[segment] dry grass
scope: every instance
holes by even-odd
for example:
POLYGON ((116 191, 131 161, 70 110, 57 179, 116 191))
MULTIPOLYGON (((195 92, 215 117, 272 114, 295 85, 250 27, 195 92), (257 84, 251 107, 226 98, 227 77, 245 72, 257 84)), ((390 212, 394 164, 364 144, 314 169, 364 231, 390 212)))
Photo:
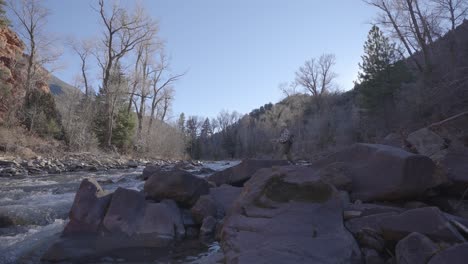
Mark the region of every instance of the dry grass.
POLYGON ((30 133, 23 128, 19 127, 0 127, 0 155, 20 157, 24 159, 31 159, 37 156, 53 157, 60 156, 64 149, 63 143, 53 139, 44 139, 30 133))

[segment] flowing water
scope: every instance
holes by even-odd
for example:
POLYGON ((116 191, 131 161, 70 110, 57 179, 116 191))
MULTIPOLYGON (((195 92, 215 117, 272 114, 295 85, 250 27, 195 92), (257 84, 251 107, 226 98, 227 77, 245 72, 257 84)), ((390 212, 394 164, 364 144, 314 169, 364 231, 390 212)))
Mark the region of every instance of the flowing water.
MULTIPOLYGON (((58 238, 67 221, 68 214, 74 199, 75 193, 83 179, 91 177, 95 178, 105 190, 112 191, 119 187, 138 190, 142 190, 145 183, 137 178, 142 172, 143 168, 125 170, 114 170, 103 172, 85 172, 51 175, 30 176, 21 178, 0 178, 0 263, 40 263, 40 257, 53 241, 58 238)), ((164 261, 164 263, 190 263, 219 251, 218 243, 212 243, 205 248, 204 252, 192 252, 185 254, 179 252, 177 261, 172 259, 164 261)), ((217 162, 204 164, 205 167, 216 170, 223 169, 238 163, 217 162)))

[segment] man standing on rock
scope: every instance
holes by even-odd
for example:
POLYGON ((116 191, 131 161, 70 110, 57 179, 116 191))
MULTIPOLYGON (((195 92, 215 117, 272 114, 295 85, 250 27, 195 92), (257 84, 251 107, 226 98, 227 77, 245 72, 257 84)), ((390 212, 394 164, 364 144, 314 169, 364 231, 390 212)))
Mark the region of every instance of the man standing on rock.
POLYGON ((286 123, 282 123, 281 125, 282 131, 278 140, 278 141, 282 146, 282 156, 287 158, 286 159, 292 164, 294 164, 294 162, 292 159, 291 153, 291 149, 293 142, 294 135, 290 133, 286 123))

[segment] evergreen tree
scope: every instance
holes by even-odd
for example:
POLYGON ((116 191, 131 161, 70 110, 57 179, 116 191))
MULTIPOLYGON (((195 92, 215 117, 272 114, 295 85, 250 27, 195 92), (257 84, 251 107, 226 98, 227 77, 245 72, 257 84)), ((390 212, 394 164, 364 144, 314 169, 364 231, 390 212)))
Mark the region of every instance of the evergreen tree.
POLYGON ((379 73, 387 69, 394 63, 398 60, 395 44, 390 42, 388 38, 384 36, 382 31, 380 31, 379 27, 374 25, 368 34, 368 38, 364 45, 364 51, 365 55, 361 56, 363 62, 359 64, 359 66, 362 72, 359 73, 359 78, 361 83, 367 81, 377 78, 379 73))
POLYGON ((177 125, 179 130, 183 133, 185 133, 185 114, 183 113, 181 113, 178 120, 177 125))
POLYGON ((116 146, 120 150, 125 152, 131 146, 132 138, 134 134, 136 122, 134 114, 131 112, 130 114, 124 107, 120 108, 116 117, 112 140, 112 145, 116 146))
POLYGON ((213 133, 211 124, 209 118, 206 118, 203 124, 202 125, 200 134, 200 138, 203 140, 207 140, 213 133))
POLYGON ((400 58, 394 44, 389 41, 383 34, 377 26, 373 26, 368 35, 368 39, 365 43, 364 48, 365 53, 362 57, 363 62, 359 64, 361 71, 359 74, 359 83, 356 84, 355 88, 358 92, 359 96, 359 103, 364 108, 376 112, 385 108, 389 108, 393 103, 395 93, 403 82, 409 81, 412 78, 403 61, 398 61, 400 58))
POLYGON ((199 128, 198 118, 194 116, 190 116, 192 117, 189 117, 186 123, 186 132, 188 137, 187 148, 187 152, 193 160, 194 159, 199 159, 200 157, 200 141, 198 136, 198 132, 199 128))
POLYGON ((25 101, 22 110, 19 112, 20 118, 29 131, 34 132, 43 137, 52 137, 58 139, 62 139, 64 135, 61 123, 61 118, 56 108, 55 101, 51 93, 47 93, 37 89, 35 89, 28 92, 25 97, 25 101))
MULTIPOLYGON (((124 116, 121 112, 121 109, 126 105, 128 93, 128 81, 124 74, 120 64, 116 64, 112 71, 111 77, 107 89, 101 87, 96 97, 97 113, 94 123, 95 131, 97 137, 100 143, 101 147, 108 148, 113 144, 123 151, 126 146, 123 141, 127 142, 128 141, 121 138, 114 140, 115 129, 124 124, 129 126, 128 131, 132 130, 131 122, 127 122, 128 116, 124 116)), ((130 135, 126 132, 118 136, 130 135)))

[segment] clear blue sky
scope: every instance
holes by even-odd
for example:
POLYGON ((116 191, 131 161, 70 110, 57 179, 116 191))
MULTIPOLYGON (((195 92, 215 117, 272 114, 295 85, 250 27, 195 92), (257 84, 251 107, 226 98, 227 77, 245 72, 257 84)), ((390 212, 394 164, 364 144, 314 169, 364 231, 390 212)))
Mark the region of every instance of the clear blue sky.
MULTIPOLYGON (((336 53, 337 63, 335 70, 339 75, 337 82, 341 89, 348 90, 352 88, 352 83, 356 78, 364 41, 370 28, 370 22, 376 10, 367 6, 360 0, 270 0, 148 0, 140 2, 145 6, 148 13, 160 22, 160 36, 167 42, 167 51, 171 58, 172 70, 177 73, 189 71, 175 86, 176 92, 173 110, 173 117, 184 111, 186 115, 196 115, 214 117, 223 109, 245 113, 266 103, 279 101, 282 96, 278 88, 279 83, 294 80, 294 73, 305 60, 323 53, 336 53)), ((52 12, 48 25, 48 31, 63 39, 72 35, 77 38, 98 36, 100 31, 98 15, 89 7, 97 2, 89 0, 46 0, 46 5, 52 12)), ((59 78, 72 84, 74 76, 79 73, 78 60, 66 49, 61 61, 65 68, 55 73, 59 78)), ((128 6, 135 5, 135 1, 120 1, 128 6)), ((97 72, 92 76, 97 79, 97 72)))

